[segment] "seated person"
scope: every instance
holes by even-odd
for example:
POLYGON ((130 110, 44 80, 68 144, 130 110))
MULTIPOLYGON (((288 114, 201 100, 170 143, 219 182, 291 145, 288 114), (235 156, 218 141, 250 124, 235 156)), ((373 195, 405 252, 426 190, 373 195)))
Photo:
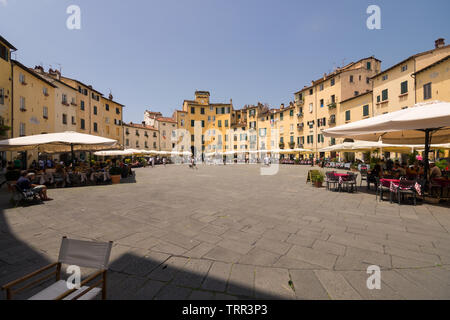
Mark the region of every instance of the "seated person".
POLYGON ((409 176, 414 176, 418 175, 419 169, 419 167, 416 161, 414 164, 415 165, 410 166, 406 168, 406 174, 409 176))
POLYGON ((48 201, 53 200, 47 196, 47 187, 43 185, 37 185, 31 184, 30 177, 35 174, 30 174, 25 170, 21 172, 21 177, 17 180, 16 185, 18 186, 23 190, 30 190, 35 193, 38 194, 42 201, 48 201))
POLYGON ((402 176, 406 176, 406 170, 401 166, 400 165, 397 161, 394 165, 393 172, 394 170, 394 175, 398 178, 402 176))
POLYGON ((439 167, 436 166, 434 162, 430 162, 430 179, 438 178, 442 177, 442 173, 439 167))
POLYGON ((381 173, 382 173, 382 169, 380 164, 376 164, 373 169, 368 172, 368 177, 367 175, 368 183, 376 183, 376 177, 380 177, 381 173))

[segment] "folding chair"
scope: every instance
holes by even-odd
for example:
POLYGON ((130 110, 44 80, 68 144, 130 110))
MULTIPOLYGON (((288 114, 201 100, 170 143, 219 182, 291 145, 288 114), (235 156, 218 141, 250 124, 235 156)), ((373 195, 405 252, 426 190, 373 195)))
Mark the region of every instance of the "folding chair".
POLYGON ((73 240, 63 236, 59 254, 58 262, 51 264, 3 286, 1 290, 6 290, 7 300, 11 300, 14 294, 21 292, 55 276, 56 282, 33 296, 28 300, 92 300, 102 291, 102 300, 106 299, 106 278, 109 259, 112 246, 112 242, 96 242, 73 240), (61 279, 61 270, 62 264, 69 265, 74 265, 80 267, 97 269, 98 270, 80 283, 80 288, 68 289, 67 281, 61 279), (44 273, 45 271, 55 269, 50 273, 44 275, 38 279, 24 285, 17 289, 13 289, 13 287, 44 273), (90 286, 87 284, 100 277, 102 278, 90 286))
POLYGON ((416 180, 407 180, 401 179, 397 191, 398 204, 400 205, 401 204, 401 200, 406 196, 411 196, 413 199, 413 204, 416 205, 416 191, 414 187, 416 182, 416 180))

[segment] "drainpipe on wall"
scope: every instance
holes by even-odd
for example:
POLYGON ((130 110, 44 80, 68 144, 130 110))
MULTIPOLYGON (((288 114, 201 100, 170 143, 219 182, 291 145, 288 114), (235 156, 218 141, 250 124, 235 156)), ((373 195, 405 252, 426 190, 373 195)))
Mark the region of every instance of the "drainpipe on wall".
POLYGON ((11 72, 11 92, 10 96, 11 102, 11 130, 10 128, 11 134, 11 138, 15 137, 14 136, 14 107, 13 109, 14 103, 14 75, 13 70, 14 72, 12 60, 10 58, 11 72))

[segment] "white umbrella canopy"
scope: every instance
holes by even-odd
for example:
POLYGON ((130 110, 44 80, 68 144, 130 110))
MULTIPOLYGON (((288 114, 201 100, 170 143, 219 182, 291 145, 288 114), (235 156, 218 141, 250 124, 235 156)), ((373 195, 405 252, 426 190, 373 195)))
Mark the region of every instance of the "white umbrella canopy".
POLYGON ((346 151, 353 152, 354 143, 352 142, 345 142, 343 143, 334 145, 320 149, 319 152, 341 152, 346 151))
POLYGON ((139 154, 144 154, 146 150, 127 149, 124 150, 106 150, 95 152, 94 155, 99 156, 127 156, 139 154))
POLYGON ((424 148, 424 145, 410 145, 390 144, 386 144, 381 141, 376 142, 372 141, 357 141, 353 142, 346 142, 327 147, 319 150, 319 152, 359 152, 370 151, 380 149, 384 151, 391 152, 409 153, 419 148, 424 148))
POLYGON ((293 149, 294 152, 299 153, 308 153, 313 152, 312 150, 308 149, 298 148, 293 149))
POLYGON ((394 112, 381 115, 329 129, 322 130, 324 136, 331 137, 338 137, 357 138, 362 140, 377 141, 381 138, 384 143, 397 144, 395 143, 411 145, 420 144, 425 144, 424 167, 424 176, 428 179, 429 164, 428 161, 428 155, 430 148, 430 144, 438 144, 450 142, 450 102, 432 101, 434 102, 416 104, 414 107, 394 112))
POLYGON ((381 115, 329 129, 322 130, 324 136, 331 137, 356 138, 367 141, 378 141, 382 139, 383 143, 409 145, 424 144, 425 140, 425 130, 431 131, 431 138, 430 143, 437 144, 450 142, 450 102, 445 102, 433 101, 435 102, 417 104, 413 107, 406 109, 381 115))
POLYGON ((284 154, 304 153, 312 152, 312 150, 305 149, 301 148, 296 148, 294 149, 281 149, 273 151, 276 152, 284 154))
POLYGON ((23 151, 36 149, 40 152, 49 153, 61 153, 75 151, 89 151, 111 149, 117 145, 117 141, 112 139, 91 135, 67 131, 67 132, 44 134, 8 139, 0 141, 0 151, 23 151))

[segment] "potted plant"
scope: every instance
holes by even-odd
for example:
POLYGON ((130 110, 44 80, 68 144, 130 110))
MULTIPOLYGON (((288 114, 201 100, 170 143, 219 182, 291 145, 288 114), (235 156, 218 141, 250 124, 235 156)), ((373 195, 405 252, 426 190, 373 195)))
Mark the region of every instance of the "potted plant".
POLYGON ((313 180, 314 186, 317 188, 321 188, 324 181, 325 176, 324 175, 322 172, 318 172, 314 177, 313 180))
POLYGON ((110 168, 109 173, 111 177, 112 184, 119 184, 121 179, 122 174, 122 170, 120 167, 114 166, 110 168))

